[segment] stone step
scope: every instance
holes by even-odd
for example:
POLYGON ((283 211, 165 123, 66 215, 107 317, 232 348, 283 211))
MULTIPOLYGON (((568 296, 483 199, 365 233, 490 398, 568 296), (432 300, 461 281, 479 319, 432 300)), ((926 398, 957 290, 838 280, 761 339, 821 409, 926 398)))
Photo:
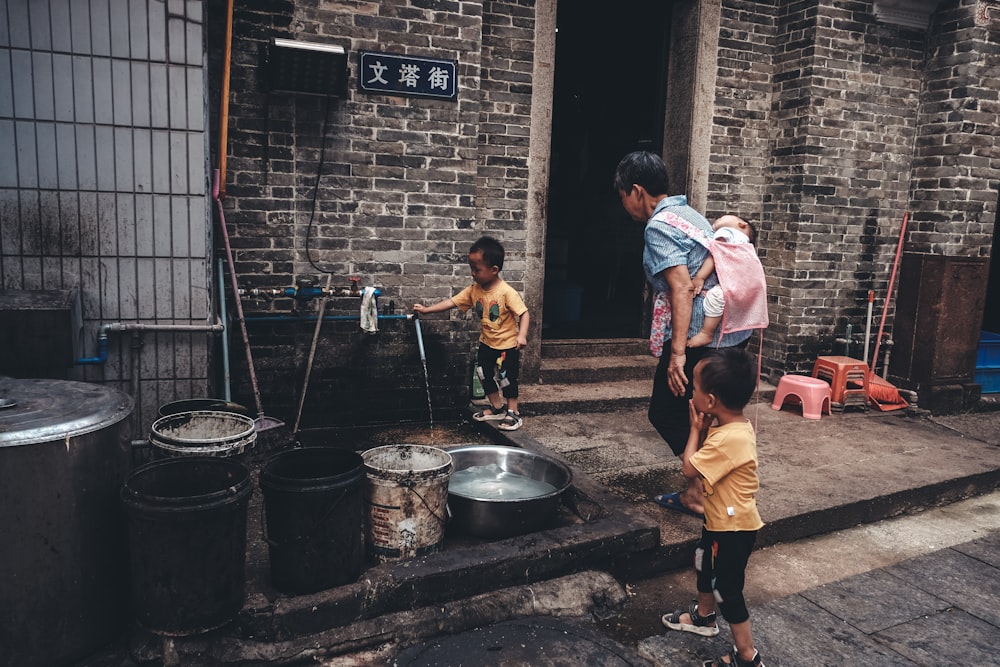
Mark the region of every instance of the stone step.
POLYGON ((607 382, 648 379, 652 377, 658 361, 654 356, 646 355, 614 356, 584 356, 543 358, 541 362, 541 382, 548 384, 561 384, 607 382))
MULTIPOLYGON (((653 373, 651 369, 645 378, 616 381, 549 384, 522 384, 519 393, 520 410, 526 416, 569 414, 592 412, 610 412, 647 407, 652 390, 653 373)), ((775 394, 775 386, 761 381, 755 400, 769 404, 775 394)), ((475 403, 486 405, 484 400, 475 403)))
POLYGON ((649 339, 641 338, 614 338, 610 339, 566 339, 544 340, 541 345, 541 358, 546 359, 573 357, 629 356, 638 355, 649 355, 649 339))
POLYGON ((640 407, 648 403, 652 387, 652 372, 644 379, 598 382, 587 382, 560 384, 523 384, 520 388, 519 402, 522 412, 527 416, 592 412, 606 412, 640 407))

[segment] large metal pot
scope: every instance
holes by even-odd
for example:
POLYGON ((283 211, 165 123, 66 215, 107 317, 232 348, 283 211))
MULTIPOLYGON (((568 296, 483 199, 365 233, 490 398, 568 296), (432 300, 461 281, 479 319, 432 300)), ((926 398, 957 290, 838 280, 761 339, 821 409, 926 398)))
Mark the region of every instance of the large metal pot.
POLYGON ((447 450, 455 464, 451 482, 456 481, 456 474, 474 468, 491 466, 498 470, 495 493, 478 493, 457 488, 453 489, 450 481, 448 506, 451 514, 450 527, 469 535, 490 538, 503 538, 535 531, 548 525, 558 508, 563 494, 572 484, 572 473, 566 465, 548 456, 518 448, 496 445, 472 445, 447 450), (503 497, 504 474, 515 475, 542 483, 548 490, 538 495, 527 497, 503 497))
POLYGON ((3 528, 0 553, 0 665, 35 666, 67 665, 94 652, 124 631, 127 606, 127 554, 124 515, 118 495, 129 466, 129 443, 123 427, 134 406, 131 397, 116 390, 95 384, 57 380, 0 378, 0 524, 3 528))

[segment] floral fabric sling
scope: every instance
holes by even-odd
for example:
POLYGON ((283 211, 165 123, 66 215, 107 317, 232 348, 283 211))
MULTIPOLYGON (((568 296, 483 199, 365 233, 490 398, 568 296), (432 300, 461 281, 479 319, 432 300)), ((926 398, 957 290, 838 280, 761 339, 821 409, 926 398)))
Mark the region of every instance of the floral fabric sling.
MULTIPOLYGON (((668 211, 660 211, 653 219, 671 225, 705 247, 712 255, 715 265, 715 271, 725 298, 725 306, 718 332, 720 339, 723 334, 750 329, 767 328, 769 321, 766 296, 766 281, 763 268, 753 246, 749 243, 739 244, 716 241, 698 227, 668 211)), ((657 292, 654 297, 650 339, 651 354, 658 357, 662 355, 666 327, 670 319, 669 298, 666 292, 657 292)))

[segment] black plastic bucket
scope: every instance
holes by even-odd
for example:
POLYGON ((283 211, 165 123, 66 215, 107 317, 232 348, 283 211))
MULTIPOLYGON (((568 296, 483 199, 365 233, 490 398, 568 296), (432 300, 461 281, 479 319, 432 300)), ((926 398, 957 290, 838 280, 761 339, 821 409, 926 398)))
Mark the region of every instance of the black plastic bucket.
POLYGON ((250 412, 245 406, 218 398, 191 398, 170 402, 159 407, 158 412, 160 417, 170 416, 184 412, 207 411, 230 412, 246 416, 251 416, 250 412))
POLYGON ((173 636, 196 634, 223 626, 235 617, 242 608, 245 596, 245 569, 248 503, 252 488, 249 469, 233 459, 205 457, 178 457, 140 466, 127 477, 121 493, 128 515, 129 551, 132 607, 136 619, 141 625, 158 634, 173 636))
POLYGON ((356 452, 330 447, 312 447, 282 452, 269 459, 261 468, 259 480, 264 499, 265 519, 265 538, 268 543, 272 584, 279 591, 289 594, 311 593, 355 581, 360 575, 363 559, 361 482, 364 476, 363 458, 356 452))

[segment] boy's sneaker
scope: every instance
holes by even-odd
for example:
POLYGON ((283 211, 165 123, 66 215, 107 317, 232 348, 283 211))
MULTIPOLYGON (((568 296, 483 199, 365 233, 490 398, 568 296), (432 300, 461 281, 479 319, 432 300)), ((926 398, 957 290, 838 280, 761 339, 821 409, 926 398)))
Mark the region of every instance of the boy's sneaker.
POLYGON ((512 431, 519 429, 523 424, 523 420, 518 413, 508 410, 506 415, 498 425, 499 430, 512 431))
POLYGON ((661 621, 663 625, 672 630, 688 632, 707 637, 713 637, 719 635, 719 629, 716 624, 716 611, 701 617, 698 612, 698 605, 693 601, 688 610, 679 610, 662 616, 661 621), (681 623, 680 618, 683 613, 688 613, 691 618, 691 623, 681 623))
POLYGON ((508 414, 507 406, 503 404, 500 408, 495 408, 490 405, 472 415, 475 421, 495 421, 504 420, 508 414))

